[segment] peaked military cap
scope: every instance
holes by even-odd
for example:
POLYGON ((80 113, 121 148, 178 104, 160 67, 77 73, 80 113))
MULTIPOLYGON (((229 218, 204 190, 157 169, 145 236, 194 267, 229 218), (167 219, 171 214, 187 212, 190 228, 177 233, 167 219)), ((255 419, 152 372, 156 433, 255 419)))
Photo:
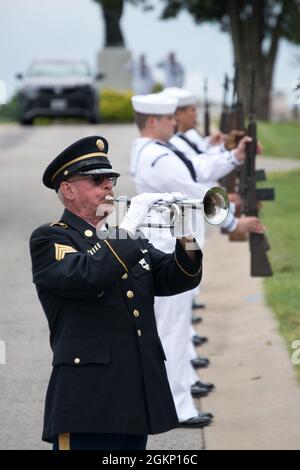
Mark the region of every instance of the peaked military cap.
POLYGON ((43 178, 44 185, 51 189, 58 191, 61 182, 66 180, 76 174, 88 175, 101 174, 109 174, 113 176, 120 176, 120 174, 113 170, 110 162, 107 156, 108 150, 108 143, 106 139, 100 136, 91 136, 80 139, 65 149, 49 164, 44 173, 43 178))

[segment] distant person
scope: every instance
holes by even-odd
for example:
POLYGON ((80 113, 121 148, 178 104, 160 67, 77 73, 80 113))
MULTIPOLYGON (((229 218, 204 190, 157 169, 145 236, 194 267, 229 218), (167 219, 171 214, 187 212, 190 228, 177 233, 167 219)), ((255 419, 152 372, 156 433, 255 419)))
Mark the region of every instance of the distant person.
POLYGON ((132 78, 132 88, 135 94, 143 95, 151 93, 153 88, 154 83, 152 75, 151 70, 146 61, 146 56, 142 53, 137 60, 133 60, 126 64, 126 68, 130 70, 132 78))
POLYGON ((164 70, 165 75, 164 88, 173 87, 179 87, 179 88, 183 87, 184 79, 184 68, 177 60, 174 52, 171 52, 166 59, 157 65, 164 70))

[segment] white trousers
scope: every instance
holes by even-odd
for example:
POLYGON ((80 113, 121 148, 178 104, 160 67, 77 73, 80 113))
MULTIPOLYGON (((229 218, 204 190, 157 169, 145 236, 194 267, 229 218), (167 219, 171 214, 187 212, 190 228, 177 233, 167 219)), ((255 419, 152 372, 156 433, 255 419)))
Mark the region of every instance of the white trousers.
MULTIPOLYGON (((164 297, 155 297, 154 308, 158 331, 160 337, 163 345, 167 360, 166 363, 167 374, 177 413, 180 422, 198 416, 198 412, 194 404, 194 401, 191 395, 191 384, 195 382, 194 371, 190 363, 191 347, 193 348, 191 341, 190 334, 192 306, 192 302, 194 291, 192 290, 174 296, 164 297)), ((169 236, 157 238, 151 237, 151 233, 147 233, 148 237, 155 247, 165 252, 173 253, 175 246, 175 239, 169 236)), ((196 357, 195 351, 192 358, 196 357)))
POLYGON ((190 364, 190 346, 191 342, 190 337, 191 306, 193 295, 192 290, 172 297, 156 297, 154 307, 158 330, 165 352, 167 358, 166 367, 171 390, 173 397, 179 421, 184 421, 190 418, 198 415, 191 393, 191 384, 197 380, 194 376, 195 372, 190 364))

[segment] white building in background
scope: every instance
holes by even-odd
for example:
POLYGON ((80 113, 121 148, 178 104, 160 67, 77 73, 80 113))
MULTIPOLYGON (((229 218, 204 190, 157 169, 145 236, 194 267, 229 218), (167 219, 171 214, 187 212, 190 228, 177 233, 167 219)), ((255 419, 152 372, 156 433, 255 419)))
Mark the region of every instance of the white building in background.
POLYGON ((4 81, 2 80, 0 80, 0 105, 6 104, 7 100, 7 96, 6 85, 4 81))

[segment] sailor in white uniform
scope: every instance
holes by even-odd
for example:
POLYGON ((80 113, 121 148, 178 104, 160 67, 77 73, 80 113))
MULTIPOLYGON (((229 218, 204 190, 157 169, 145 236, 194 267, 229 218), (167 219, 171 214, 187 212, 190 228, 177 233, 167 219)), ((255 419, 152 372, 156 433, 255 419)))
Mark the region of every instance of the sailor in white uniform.
POLYGON ((164 85, 165 88, 172 87, 182 87, 184 82, 184 68, 177 60, 174 52, 171 52, 164 60, 158 63, 158 67, 162 68, 165 74, 164 85))
MULTIPOLYGON (((203 142, 203 138, 196 129, 197 121, 197 99, 195 95, 187 90, 173 87, 163 91, 164 95, 178 100, 178 105, 175 114, 177 131, 171 138, 169 142, 193 162, 197 156, 202 160, 205 158, 212 159, 211 153, 205 154, 198 151, 203 142)), ((222 226, 228 230, 228 231, 238 233, 258 232, 262 231, 262 225, 258 218, 254 217, 242 217, 238 219, 235 218, 230 227, 227 226, 228 220, 222 226)), ((199 183, 204 183, 209 186, 218 186, 217 180, 220 179, 219 174, 219 170, 211 173, 212 177, 211 181, 207 181, 207 173, 198 173, 198 179, 199 183)), ((217 162, 220 154, 226 150, 223 144, 211 147, 214 156, 212 161, 217 162)), ((232 211, 234 211, 234 204, 231 204, 232 211)), ((192 197, 189 193, 185 193, 190 197, 192 197)))
POLYGON ((142 95, 151 93, 153 88, 154 82, 150 68, 146 61, 146 57, 142 53, 137 60, 132 60, 126 64, 126 68, 130 70, 132 79, 132 88, 135 94, 142 95))
MULTIPOLYGON (((132 143, 131 164, 131 173, 135 181, 137 192, 152 192, 165 191, 170 192, 179 191, 193 198, 200 198, 203 191, 198 179, 207 182, 220 178, 242 163, 245 157, 245 148, 249 138, 245 137, 233 151, 207 157, 196 155, 192 158, 188 158, 168 142, 174 133, 176 123, 174 118, 174 114, 178 101, 163 94, 154 94, 146 96, 134 96, 132 100, 138 126, 142 135, 132 143)), ((170 384, 174 399, 179 420, 183 425, 196 426, 203 426, 203 416, 199 416, 190 393, 190 372, 187 366, 189 359, 190 308, 185 305, 191 306, 192 290, 186 297, 176 296, 173 300, 169 298, 157 298, 155 302, 155 311, 159 330, 168 360, 166 364, 170 384), (171 310, 172 316, 172 324, 165 314, 167 310, 171 310)), ((174 243, 170 235, 156 237, 154 233, 150 238, 155 247, 172 252, 174 248, 174 243)), ((231 214, 229 225, 233 224, 234 218, 231 214)))
MULTIPOLYGON (((201 155, 201 149, 210 148, 210 152, 215 153, 226 149, 223 144, 216 146, 205 146, 209 139, 203 138, 196 129, 197 119, 197 97, 186 89, 172 87, 164 90, 163 93, 167 96, 178 100, 178 105, 175 114, 177 127, 177 131, 170 140, 170 143, 187 156, 193 158, 197 155, 201 155)), ((252 231, 262 231, 262 225, 257 217, 243 217, 241 218, 232 218, 232 222, 229 227, 229 231, 237 233, 246 233, 252 231)), ((197 375, 192 367, 190 373, 192 386, 197 380, 197 375)), ((191 342, 189 346, 190 356, 190 360, 195 356, 195 350, 191 342)), ((195 335, 195 331, 191 324, 190 329, 190 336, 191 338, 195 335)), ((218 186, 217 181, 212 181, 207 185, 212 186, 218 186)), ((194 291, 195 295, 199 295, 199 290, 197 287, 194 291)), ((234 204, 231 204, 232 212, 234 212, 234 204)), ((228 227, 228 219, 223 226, 228 227)), ((199 177, 199 182, 202 180, 199 177)))

